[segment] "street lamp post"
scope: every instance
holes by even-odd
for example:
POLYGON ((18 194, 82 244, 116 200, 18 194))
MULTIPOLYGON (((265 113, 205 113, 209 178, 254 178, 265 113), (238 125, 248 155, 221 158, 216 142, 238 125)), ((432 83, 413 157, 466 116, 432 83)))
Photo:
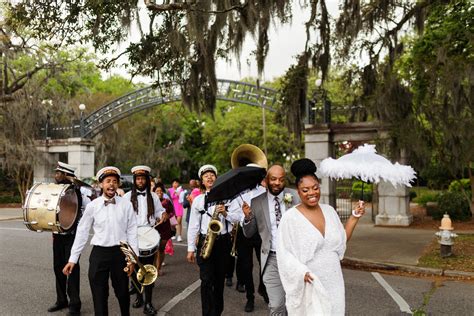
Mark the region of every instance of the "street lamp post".
POLYGON ((79 105, 80 115, 80 137, 83 137, 84 133, 84 128, 83 113, 86 108, 85 104, 80 103, 82 104, 79 105))
POLYGON ((331 123, 331 103, 327 96, 327 92, 326 91, 322 85, 322 80, 318 78, 315 82, 316 86, 316 91, 313 96, 313 101, 316 106, 318 96, 320 96, 322 105, 323 105, 323 122, 327 124, 331 123))
POLYGON ((50 117, 50 108, 52 105, 52 100, 48 99, 42 100, 42 104, 47 107, 46 115, 45 132, 45 139, 48 140, 48 133, 50 117))

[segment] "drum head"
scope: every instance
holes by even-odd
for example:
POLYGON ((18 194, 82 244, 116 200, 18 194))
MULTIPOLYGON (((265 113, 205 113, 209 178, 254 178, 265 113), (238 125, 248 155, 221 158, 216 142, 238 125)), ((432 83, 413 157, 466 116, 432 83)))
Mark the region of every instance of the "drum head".
POLYGON ((155 228, 147 226, 141 226, 137 228, 138 238, 138 245, 140 250, 149 250, 155 247, 159 244, 160 240, 160 236, 158 232, 155 228))
POLYGON ((62 229, 67 230, 71 229, 75 223, 77 218, 78 212, 78 196, 75 190, 71 187, 64 192, 65 193, 61 198, 59 203, 59 207, 58 220, 60 225, 62 229))

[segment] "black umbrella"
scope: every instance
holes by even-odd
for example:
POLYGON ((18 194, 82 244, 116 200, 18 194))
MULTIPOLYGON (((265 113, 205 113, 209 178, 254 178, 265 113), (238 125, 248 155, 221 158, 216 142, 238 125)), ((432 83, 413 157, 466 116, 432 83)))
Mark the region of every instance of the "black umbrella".
POLYGON ((246 191, 255 188, 263 180, 266 175, 266 171, 264 168, 244 166, 233 169, 218 177, 212 188, 208 194, 206 200, 208 204, 213 204, 213 203, 229 201, 246 191))

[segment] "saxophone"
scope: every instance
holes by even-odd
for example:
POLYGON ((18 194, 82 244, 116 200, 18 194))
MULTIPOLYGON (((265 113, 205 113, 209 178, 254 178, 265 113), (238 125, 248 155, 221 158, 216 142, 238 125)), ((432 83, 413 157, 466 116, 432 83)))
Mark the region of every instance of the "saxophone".
POLYGON ((216 208, 211 218, 211 220, 208 225, 208 228, 206 236, 202 246, 200 254, 203 259, 206 259, 210 257, 215 240, 218 235, 219 235, 223 228, 223 224, 221 222, 218 218, 219 214, 219 213, 216 206, 216 208))

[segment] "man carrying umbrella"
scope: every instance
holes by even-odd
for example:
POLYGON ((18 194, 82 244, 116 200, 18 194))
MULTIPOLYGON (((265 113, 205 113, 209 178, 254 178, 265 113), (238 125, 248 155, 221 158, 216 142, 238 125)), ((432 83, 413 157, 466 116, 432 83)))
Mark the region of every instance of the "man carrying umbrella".
POLYGON ((192 204, 188 232, 188 249, 187 260, 191 263, 197 262, 200 269, 202 315, 221 315, 224 308, 223 294, 225 275, 227 269, 229 256, 231 249, 231 239, 229 234, 232 230, 232 222, 237 221, 239 217, 238 213, 228 212, 223 204, 208 206, 207 199, 208 193, 213 186, 217 176, 217 169, 212 165, 204 165, 198 170, 198 175, 206 192, 200 195, 195 198, 192 204), (222 224, 222 228, 215 239, 209 258, 204 258, 201 253, 202 246, 209 232, 209 223, 214 216, 222 224))

